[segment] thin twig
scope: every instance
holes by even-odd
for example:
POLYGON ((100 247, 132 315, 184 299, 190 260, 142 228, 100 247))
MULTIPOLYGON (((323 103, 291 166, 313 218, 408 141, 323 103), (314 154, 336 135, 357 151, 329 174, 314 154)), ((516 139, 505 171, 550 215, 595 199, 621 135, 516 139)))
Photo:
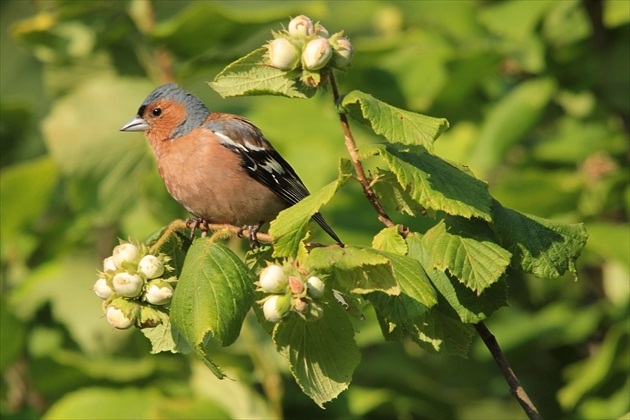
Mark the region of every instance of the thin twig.
POLYGON ((477 332, 492 355, 495 360, 509 387, 511 393, 521 406, 529 418, 533 420, 540 420, 542 417, 522 386, 501 349, 495 337, 482 321, 474 325, 477 332))
MULTIPOLYGON (((364 194, 377 213, 379 220, 388 227, 396 226, 380 203, 366 176, 362 163, 359 158, 354 138, 351 131, 347 117, 343 112, 338 112, 343 131, 345 140, 345 145, 351 158, 358 180, 363 188, 364 194)), ((329 75, 329 80, 332 90, 334 102, 338 103, 340 96, 333 72, 331 71, 329 75)))
MULTIPOLYGON (((171 222, 164 231, 163 233, 150 249, 151 252, 157 252, 160 248, 175 231, 184 230, 188 228, 187 224, 185 220, 178 219, 171 222)), ((245 237, 249 237, 249 229, 242 230, 237 226, 226 224, 207 224, 207 230, 215 232, 227 232, 236 235, 240 233, 245 237)), ((272 238, 269 234, 257 232, 255 237, 261 242, 268 243, 272 243, 272 238)))

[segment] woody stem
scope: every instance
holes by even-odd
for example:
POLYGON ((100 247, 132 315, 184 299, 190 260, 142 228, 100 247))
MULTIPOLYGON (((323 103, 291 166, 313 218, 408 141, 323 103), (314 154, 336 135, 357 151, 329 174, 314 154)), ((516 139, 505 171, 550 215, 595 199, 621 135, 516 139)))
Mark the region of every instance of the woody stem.
MULTIPOLYGON (((391 227, 395 225, 379 201, 366 175, 361 161, 358 154, 355 140, 349 126, 347 115, 342 112, 338 112, 339 117, 344 135, 345 143, 346 148, 349 154, 354 167, 357 178, 363 189, 364 194, 376 212, 379 220, 387 227, 391 227)), ((340 97, 335 77, 332 70, 328 76, 333 95, 335 105, 338 104, 340 97)))

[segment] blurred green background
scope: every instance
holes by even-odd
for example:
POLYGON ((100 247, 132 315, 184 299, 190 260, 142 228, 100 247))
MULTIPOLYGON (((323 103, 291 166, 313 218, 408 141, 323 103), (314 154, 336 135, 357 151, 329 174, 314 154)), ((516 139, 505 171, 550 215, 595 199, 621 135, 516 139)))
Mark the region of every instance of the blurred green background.
MULTIPOLYGON (((585 222, 590 238, 578 265, 578 281, 569 276, 552 282, 510 272, 510 306, 499 311, 487 322, 534 402, 546 418, 627 418, 630 410, 629 253, 630 2, 626 1, 309 1, 297 2, 83 1, 0 1, 1 51, 1 163, 0 204, 2 418, 315 418, 419 419, 440 418, 525 418, 484 346, 477 338, 467 359, 429 355, 410 342, 385 343, 370 312, 358 337, 363 357, 349 389, 322 411, 300 392, 266 334, 253 318, 247 321, 235 346, 209 351, 232 379, 219 381, 191 355, 149 354, 150 345, 139 331, 114 331, 103 318, 99 300, 90 290, 102 261, 121 237, 143 239, 171 219, 187 215, 166 193, 145 140, 138 134, 123 134, 117 130, 134 115, 147 92, 171 78, 203 99, 212 110, 242 114, 256 122, 313 191, 335 178, 338 157, 344 154, 342 135, 329 94, 308 100, 256 97, 223 100, 206 86, 225 65, 262 44, 292 16, 305 13, 334 32, 344 29, 357 49, 353 68, 338 77, 343 91, 361 89, 392 105, 450 120, 451 128, 436 142, 437 154, 468 165, 503 204, 528 213, 569 222, 585 222)), ((357 185, 347 185, 323 211, 337 232, 348 242, 367 245, 380 226, 357 185)), ((424 222, 396 216, 395 220, 423 232, 424 222)), ((359 143, 379 140, 354 124, 359 143)), ((231 244, 242 252, 241 242, 231 244)))

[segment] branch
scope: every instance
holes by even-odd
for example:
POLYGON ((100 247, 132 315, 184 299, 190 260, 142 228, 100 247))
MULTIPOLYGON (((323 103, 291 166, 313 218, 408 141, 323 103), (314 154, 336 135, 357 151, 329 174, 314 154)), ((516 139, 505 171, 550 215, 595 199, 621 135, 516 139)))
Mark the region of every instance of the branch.
POLYGON ((542 417, 522 386, 501 349, 495 337, 489 330, 483 322, 478 322, 474 327, 495 360, 509 387, 511 393, 521 406, 527 415, 529 419, 536 420, 541 420, 542 417))
MULTIPOLYGON (((380 203, 365 174, 364 169, 357 152, 356 143, 351 132, 346 114, 340 112, 338 113, 344 134, 345 141, 345 145, 351 158, 357 177, 363 189, 364 194, 377 213, 380 221, 388 227, 396 226, 388 215, 386 211, 380 203)), ((340 97, 333 71, 329 72, 329 79, 333 94, 335 104, 339 102, 340 97)))
MULTIPOLYGON (((181 219, 177 219, 170 223, 157 241, 153 245, 150 250, 153 253, 157 252, 161 247, 175 231, 189 229, 187 222, 181 219)), ((215 235, 228 234, 232 234, 236 235, 241 234, 245 237, 249 237, 249 229, 242 230, 237 226, 226 224, 208 224, 203 226, 209 231, 215 232, 215 235)), ((271 235, 264 233, 257 232, 256 237, 260 242, 271 243, 272 239, 271 235)))

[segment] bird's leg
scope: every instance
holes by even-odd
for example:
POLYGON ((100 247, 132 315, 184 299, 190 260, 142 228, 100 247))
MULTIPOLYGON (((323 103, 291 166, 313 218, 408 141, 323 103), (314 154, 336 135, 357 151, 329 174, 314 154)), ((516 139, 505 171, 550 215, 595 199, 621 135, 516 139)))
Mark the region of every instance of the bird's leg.
POLYGON ((260 244, 257 238, 257 234, 260 228, 264 222, 260 222, 259 224, 255 225, 245 225, 239 229, 237 233, 238 237, 243 237, 243 231, 248 230, 248 239, 250 244, 250 248, 252 249, 260 247, 260 244))

